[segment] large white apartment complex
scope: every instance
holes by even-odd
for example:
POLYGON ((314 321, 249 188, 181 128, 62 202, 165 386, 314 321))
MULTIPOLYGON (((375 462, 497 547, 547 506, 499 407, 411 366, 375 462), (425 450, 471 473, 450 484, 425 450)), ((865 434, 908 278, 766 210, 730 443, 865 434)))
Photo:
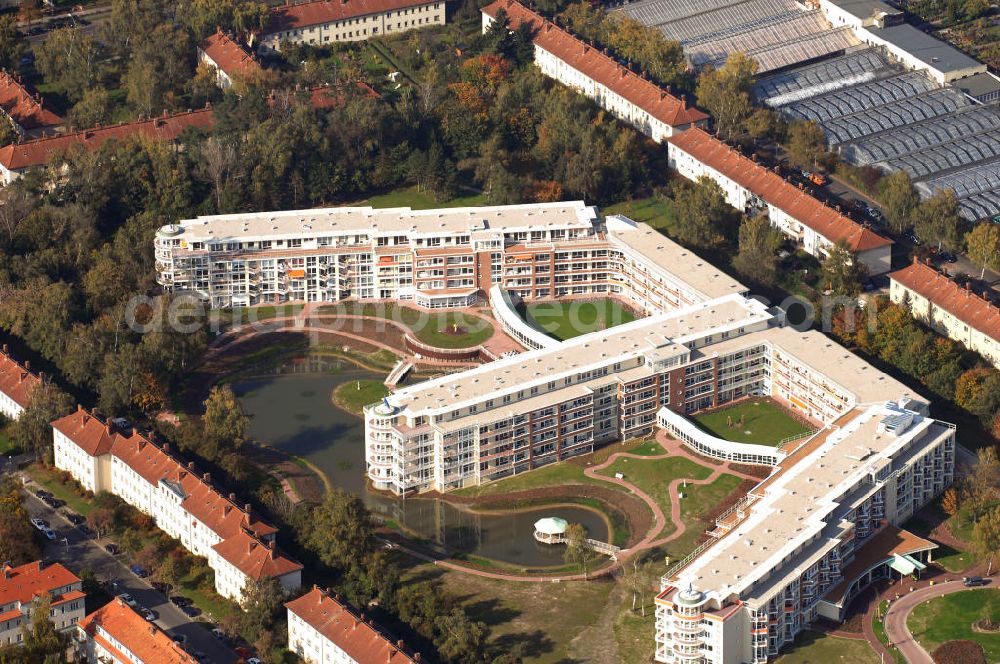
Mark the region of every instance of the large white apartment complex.
POLYGON ((794 241, 806 252, 820 259, 824 258, 835 244, 843 242, 873 276, 890 270, 892 241, 851 219, 840 211, 825 204, 772 171, 700 128, 694 128, 668 139, 668 161, 671 168, 688 179, 695 181, 702 177, 708 177, 719 185, 731 206, 747 213, 766 213, 772 225, 794 241))
POLYGON ((665 574, 657 601, 656 660, 673 664, 764 664, 806 626, 821 616, 839 621, 849 601, 873 580, 895 573, 903 577, 923 569, 936 545, 896 528, 953 481, 956 442, 954 427, 927 417, 925 404, 900 398, 898 402, 890 401, 852 408, 833 425, 814 436, 786 458, 772 475, 753 489, 741 503, 719 518, 708 542, 665 574))
POLYGON ((374 209, 365 206, 202 217, 162 227, 154 240, 158 281, 168 291, 193 293, 213 307, 246 306, 264 303, 382 299, 399 300, 427 308, 465 307, 481 301, 495 284, 522 298, 553 298, 568 295, 613 294, 644 311, 655 311, 726 294, 744 292, 744 287, 695 255, 681 249, 646 225, 610 221, 605 225, 594 208, 578 202, 413 211, 408 208, 374 209), (665 268, 669 262, 687 275, 684 280, 674 277, 665 268))
POLYGON ((53 422, 55 466, 68 472, 85 488, 94 492, 109 491, 142 512, 154 517, 159 528, 179 541, 192 554, 206 558, 215 575, 215 588, 220 595, 241 602, 248 583, 275 577, 286 591, 300 587, 302 566, 275 548, 275 528, 257 517, 249 505, 238 505, 235 494, 224 495, 213 484, 208 474, 199 474, 189 462, 186 466, 172 456, 167 446, 160 447, 135 431, 122 432, 82 408, 73 413, 53 422))
POLYGON ((336 596, 315 586, 310 592, 286 604, 288 619, 288 649, 308 664, 411 664, 422 661, 420 655, 408 656, 400 640, 394 643, 364 616, 353 611, 336 596))
POLYGON ((966 287, 960 285, 931 266, 915 260, 913 264, 890 274, 890 297, 893 302, 909 306, 912 315, 941 334, 961 343, 971 350, 979 354, 1000 369, 1000 308, 966 287))
POLYGON ((393 34, 431 25, 443 25, 446 20, 446 0, 314 0, 296 4, 290 1, 271 10, 270 19, 259 39, 259 49, 278 51, 284 42, 320 46, 334 42, 357 41, 380 35, 393 34))
POLYGON ((3 563, 0 569, 0 646, 21 644, 23 637, 22 629, 30 623, 32 613, 43 595, 49 599, 49 617, 55 629, 62 631, 71 630, 84 617, 86 596, 82 589, 82 581, 59 563, 46 564, 40 560, 13 568, 9 563, 3 563))
POLYGON ((659 142, 689 127, 707 125, 708 115, 690 104, 685 96, 678 96, 630 70, 599 49, 589 44, 515 0, 498 0, 482 8, 483 31, 487 31, 501 10, 507 15, 509 28, 513 30, 527 24, 534 33, 535 63, 543 73, 592 99, 611 114, 659 142))

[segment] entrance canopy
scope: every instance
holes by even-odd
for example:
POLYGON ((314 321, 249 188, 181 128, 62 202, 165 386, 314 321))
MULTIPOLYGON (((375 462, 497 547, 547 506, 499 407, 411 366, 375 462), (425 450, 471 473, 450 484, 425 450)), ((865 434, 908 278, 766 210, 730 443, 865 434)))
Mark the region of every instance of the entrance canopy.
POLYGON ((901 575, 905 576, 913 574, 916 571, 922 571, 926 568, 925 564, 909 555, 903 555, 895 554, 890 563, 890 567, 901 575))

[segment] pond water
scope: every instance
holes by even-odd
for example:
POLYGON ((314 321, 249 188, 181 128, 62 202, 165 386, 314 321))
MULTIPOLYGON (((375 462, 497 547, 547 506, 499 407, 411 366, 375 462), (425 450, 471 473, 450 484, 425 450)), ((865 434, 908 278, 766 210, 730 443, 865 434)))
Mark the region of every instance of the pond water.
POLYGON ((523 566, 551 566, 563 564, 563 546, 537 543, 533 536, 535 521, 544 516, 557 516, 585 526, 590 537, 604 541, 611 541, 605 519, 593 510, 573 505, 544 507, 499 514, 467 512, 440 500, 417 498, 399 500, 368 492, 365 487, 364 436, 363 420, 334 406, 331 401, 333 390, 341 384, 368 379, 381 379, 385 376, 360 369, 351 364, 303 358, 273 369, 266 375, 234 381, 232 388, 252 417, 250 433, 256 440, 306 458, 324 472, 334 485, 361 496, 372 512, 415 536, 435 542, 453 553, 465 553, 523 566))

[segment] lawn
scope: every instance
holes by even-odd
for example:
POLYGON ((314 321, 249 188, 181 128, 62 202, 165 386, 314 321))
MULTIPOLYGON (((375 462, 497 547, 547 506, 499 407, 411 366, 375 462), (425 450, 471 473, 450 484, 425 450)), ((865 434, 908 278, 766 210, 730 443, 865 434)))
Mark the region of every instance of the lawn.
POLYGON ((669 232, 676 222, 673 200, 655 195, 650 197, 619 203, 603 209, 605 215, 621 214, 637 222, 644 222, 657 229, 669 232))
POLYGON ((775 660, 775 664, 827 664, 835 662, 842 662, 846 664, 879 664, 880 658, 865 641, 832 636, 812 631, 804 631, 796 639, 791 648, 787 650, 775 660))
POLYGON ((440 580, 446 589, 457 596, 472 619, 483 621, 490 629, 489 641, 509 647, 520 644, 524 651, 524 662, 534 664, 553 664, 578 660, 572 656, 575 639, 595 628, 615 584, 609 581, 594 581, 583 583, 514 583, 477 577, 464 573, 444 570, 430 564, 420 564, 406 571, 403 577, 404 583, 433 579, 440 580))
POLYGON ((743 400, 735 404, 694 416, 693 420, 699 427, 717 437, 735 442, 775 446, 786 438, 805 434, 813 429, 792 416, 781 406, 772 400, 760 397, 743 400), (742 417, 743 423, 739 424, 742 417))
MULTIPOLYGON (((685 495, 681 500, 681 517, 686 526, 684 534, 666 545, 669 553, 676 559, 686 555, 695 548, 701 535, 713 525, 703 517, 714 507, 739 488, 742 481, 738 476, 723 474, 707 485, 690 485, 680 491, 685 495)), ((669 534, 669 530, 665 530, 661 535, 669 534)))
POLYGON ((465 488, 454 491, 456 495, 473 497, 504 494, 543 487, 571 484, 592 484, 614 488, 613 484, 587 477, 584 473, 583 467, 572 463, 561 462, 547 465, 543 467, 479 486, 465 488))
POLYGON ((984 647, 987 662, 1000 662, 1000 634, 984 634, 973 631, 972 623, 980 619, 989 618, 995 621, 1000 621, 1000 590, 993 588, 981 588, 970 590, 965 590, 927 601, 916 607, 909 616, 907 625, 916 640, 930 653, 944 642, 958 639, 975 641, 984 647))
POLYGON ((70 509, 83 516, 87 516, 93 507, 91 503, 78 495, 70 484, 62 484, 57 477, 57 471, 50 471, 36 464, 26 467, 26 472, 32 479, 59 499, 64 501, 70 509))
POLYGON ((457 197, 448 201, 438 201, 430 191, 418 191, 417 187, 413 186, 374 196, 367 200, 367 204, 376 208, 409 207, 416 209, 426 209, 482 206, 487 204, 483 194, 469 194, 457 197))
POLYGON ((612 298, 593 300, 546 301, 528 304, 522 314, 529 323, 556 339, 564 340, 588 333, 606 329, 635 320, 635 316, 612 298))
POLYGON ((338 406, 355 414, 361 415, 364 406, 380 401, 384 397, 392 393, 380 380, 361 380, 342 384, 334 391, 333 400, 338 406))
POLYGON ((464 312, 429 312, 393 304, 345 302, 339 304, 320 307, 319 313, 325 315, 343 314, 385 319, 400 323, 410 328, 416 338, 423 343, 440 348, 452 349, 469 348, 479 345, 493 336, 494 328, 486 319, 464 312))

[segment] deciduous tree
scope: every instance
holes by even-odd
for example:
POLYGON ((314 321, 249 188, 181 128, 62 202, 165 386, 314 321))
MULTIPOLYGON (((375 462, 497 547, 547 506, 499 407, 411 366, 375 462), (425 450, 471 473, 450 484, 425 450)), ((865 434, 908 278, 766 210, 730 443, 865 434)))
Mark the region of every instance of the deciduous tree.
POLYGON ((312 515, 312 528, 308 538, 310 548, 328 565, 346 569, 354 562, 373 552, 375 547, 374 526, 371 516, 361 499, 357 496, 336 488, 327 497, 324 502, 314 509, 312 515))
POLYGON ((212 387, 205 404, 205 413, 202 419, 205 438, 216 450, 227 449, 238 450, 246 440, 246 434, 250 419, 229 385, 212 387))
POLYGON ((18 487, 6 478, 0 478, 0 562, 9 561, 16 566, 40 559, 41 549, 36 543, 34 530, 29 521, 30 516, 22 504, 22 495, 18 487))
POLYGON ((697 102, 714 116, 717 129, 726 137, 736 136, 744 130, 746 121, 753 112, 750 94, 758 69, 757 61, 741 52, 733 52, 719 69, 707 68, 699 76, 696 89, 697 102))
POLYGON ((681 189, 675 194, 676 229, 677 239, 683 243, 699 247, 710 247, 719 243, 726 234, 725 224, 734 213, 726 201, 724 192, 715 181, 707 176, 702 176, 692 186, 681 189))
POLYGON ((962 220, 959 211, 957 199, 953 190, 948 189, 940 192, 917 205, 912 214, 915 233, 923 240, 935 244, 940 248, 956 249, 959 245, 960 239, 960 227, 962 220))
POLYGON ((0 15, 0 67, 12 71, 19 66, 21 57, 26 47, 23 36, 17 26, 17 20, 14 14, 0 15))
POLYGON ((978 555, 988 559, 988 576, 992 571, 993 558, 1000 549, 1000 508, 994 508, 979 519, 973 528, 971 538, 971 544, 978 555))
POLYGON ((782 242, 782 237, 779 231, 772 227, 765 212, 746 218, 739 227, 739 250, 733 261, 733 267, 747 277, 761 283, 772 283, 776 273, 776 253, 782 242))
POLYGON ((600 558, 587 539, 586 529, 580 524, 570 524, 565 530, 566 548, 564 555, 564 559, 568 564, 577 565, 581 568, 586 578, 593 563, 600 558))
POLYGON ((114 514, 110 509, 104 508, 95 508, 87 515, 87 524, 97 533, 98 537, 103 537, 109 533, 114 524, 114 514))
POLYGON ((792 157, 801 165, 815 167, 818 160, 827 150, 825 134, 819 124, 813 121, 796 120, 788 124, 787 133, 787 148, 792 157))
POLYGON ((890 229, 897 233, 905 231, 912 225, 911 216, 920 199, 906 171, 898 170, 884 177, 880 182, 880 200, 883 212, 890 229))
POLYGON ((867 276, 867 270, 864 264, 857 260, 846 244, 838 243, 832 247, 823 263, 823 279, 830 290, 834 293, 851 297, 856 297, 861 294, 863 281, 867 276))
POLYGON ((80 101, 86 91, 94 87, 100 77, 99 62, 99 49, 92 37, 77 27, 66 27, 51 31, 43 42, 35 47, 36 55, 36 67, 43 75, 47 83, 65 94, 73 102, 80 101))
POLYGON ((52 435, 51 422, 71 412, 73 405, 69 395, 47 380, 32 390, 28 405, 13 425, 12 438, 22 450, 35 453, 40 458, 50 461, 52 457, 52 435))
POLYGON ((981 274, 980 279, 984 278, 986 268, 1000 270, 1000 227, 991 223, 979 223, 964 237, 969 257, 977 266, 981 267, 981 274))

